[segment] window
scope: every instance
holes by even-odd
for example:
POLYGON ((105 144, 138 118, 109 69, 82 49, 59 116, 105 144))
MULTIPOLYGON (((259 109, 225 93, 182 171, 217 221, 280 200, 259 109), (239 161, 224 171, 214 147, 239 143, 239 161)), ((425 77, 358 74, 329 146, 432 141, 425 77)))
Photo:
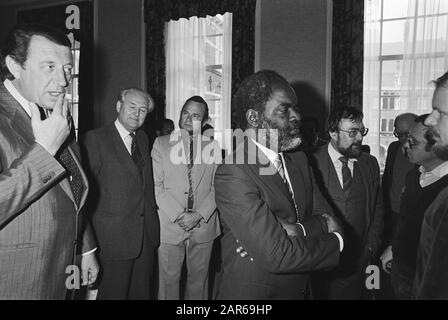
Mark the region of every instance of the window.
POLYGON ((220 132, 224 129, 230 128, 231 72, 232 13, 225 13, 224 15, 208 16, 204 18, 192 17, 188 19, 182 18, 178 20, 167 22, 166 27, 166 117, 172 119, 177 127, 181 109, 186 99, 194 95, 200 95, 208 102, 210 118, 209 124, 215 128, 215 138, 221 142, 220 132))
POLYGON ((393 121, 397 115, 407 112, 421 114, 430 112, 433 87, 430 82, 442 75, 448 68, 448 43, 447 35, 448 1, 444 0, 365 0, 364 53, 364 71, 363 110, 365 117, 364 122, 369 129, 369 134, 364 138, 364 143, 370 145, 372 154, 378 158, 381 169, 384 169, 386 155, 385 150, 391 142, 397 140, 393 135, 393 121))

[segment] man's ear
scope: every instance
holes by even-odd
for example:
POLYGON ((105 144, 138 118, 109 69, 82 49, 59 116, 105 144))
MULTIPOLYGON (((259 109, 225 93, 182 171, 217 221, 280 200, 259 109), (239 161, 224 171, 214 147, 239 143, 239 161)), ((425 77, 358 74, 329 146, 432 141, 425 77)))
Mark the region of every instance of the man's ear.
POLYGON ((257 128, 259 123, 258 114, 258 112, 252 109, 248 109, 246 113, 246 119, 248 124, 252 127, 257 128))
POLYGON ((329 131, 329 133, 330 137, 334 140, 337 140, 337 135, 338 135, 337 131, 329 131))
POLYGON ((119 113, 121 109, 121 104, 122 106, 121 101, 117 101, 116 106, 117 113, 119 113))
POLYGON ((7 55, 5 61, 7 67, 9 71, 14 77, 15 79, 19 79, 20 77, 20 73, 21 69, 23 69, 21 65, 12 57, 9 55, 7 55))

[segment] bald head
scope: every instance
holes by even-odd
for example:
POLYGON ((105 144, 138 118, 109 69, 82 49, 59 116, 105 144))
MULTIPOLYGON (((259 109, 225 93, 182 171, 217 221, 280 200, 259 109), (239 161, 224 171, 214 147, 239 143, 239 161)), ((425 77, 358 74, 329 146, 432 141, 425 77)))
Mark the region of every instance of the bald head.
POLYGON ((394 124, 395 129, 394 130, 394 134, 399 140, 402 147, 407 140, 407 136, 411 127, 414 123, 414 122, 417 117, 417 115, 412 113, 406 113, 398 115, 395 119, 394 124))

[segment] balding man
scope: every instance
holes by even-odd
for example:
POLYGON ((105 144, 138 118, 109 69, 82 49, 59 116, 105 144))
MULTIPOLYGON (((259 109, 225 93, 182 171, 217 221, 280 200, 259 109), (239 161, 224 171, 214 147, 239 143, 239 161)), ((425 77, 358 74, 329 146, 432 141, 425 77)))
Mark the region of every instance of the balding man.
POLYGON ((89 202, 92 223, 98 242, 101 262, 104 270, 99 284, 98 299, 150 299, 150 279, 154 268, 155 250, 159 241, 159 229, 154 192, 151 160, 149 154, 148 139, 145 133, 137 130, 142 126, 146 117, 154 108, 154 101, 145 91, 135 88, 121 90, 116 106, 118 116, 115 122, 87 133, 85 140, 85 158, 92 187, 89 202))
POLYGON ((391 143, 388 148, 384 173, 382 180, 382 187, 385 210, 385 223, 384 242, 387 246, 381 257, 381 261, 390 261, 392 257, 391 249, 389 245, 394 233, 396 222, 400 208, 400 196, 405 183, 406 175, 415 165, 410 162, 405 152, 404 146, 407 140, 410 129, 418 115, 411 113, 405 113, 397 116, 394 122, 394 135, 398 140, 391 143))

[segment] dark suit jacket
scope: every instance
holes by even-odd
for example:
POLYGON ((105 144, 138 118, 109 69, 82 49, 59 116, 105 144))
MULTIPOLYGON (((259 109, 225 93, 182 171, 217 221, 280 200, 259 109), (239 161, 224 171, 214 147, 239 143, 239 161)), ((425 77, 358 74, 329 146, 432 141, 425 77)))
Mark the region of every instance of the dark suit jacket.
POLYGON ((92 224, 98 243, 100 251, 100 258, 108 260, 123 260, 136 258, 141 252, 144 227, 146 228, 150 243, 154 246, 158 246, 159 240, 159 225, 154 194, 153 175, 152 164, 149 153, 147 136, 143 131, 137 131, 136 136, 138 146, 143 157, 144 164, 141 177, 138 169, 119 134, 113 122, 111 124, 89 132, 85 136, 84 146, 86 166, 92 189, 89 198, 89 207, 92 224))
MULTIPOLYGON (((312 216, 314 190, 309 168, 305 155, 300 153, 285 154, 285 164, 290 177, 300 215, 299 220, 305 227, 307 233, 306 237, 288 237, 278 220, 279 216, 290 222, 296 222, 296 214, 289 191, 274 167, 274 174, 261 175, 259 170, 271 162, 261 153, 257 164, 223 164, 218 167, 215 177, 215 194, 217 206, 221 216, 224 234, 221 241, 222 253, 222 267, 221 280, 217 295, 217 299, 303 299, 308 281, 308 272, 312 270, 336 266, 339 258, 339 242, 335 234, 327 234, 327 227, 320 216, 312 216), (243 258, 236 252, 238 239, 250 256, 243 258)), ((242 152, 247 156, 247 150, 240 146, 235 153, 242 152)))
MULTIPOLYGON (((392 186, 392 181, 394 173, 394 169, 395 159, 398 152, 400 152, 400 145, 399 141, 395 141, 390 144, 388 148, 384 171, 381 185, 384 204, 385 214, 385 224, 384 237, 385 241, 384 245, 389 245, 395 233, 397 223, 398 215, 397 217, 398 212, 393 212, 391 206, 391 201, 389 192, 392 186)), ((412 169, 412 164, 408 163, 406 164, 412 169)), ((403 188, 405 183, 405 179, 403 179, 403 188)))
POLYGON ((448 257, 447 253, 448 249, 448 187, 445 187, 438 195, 426 211, 423 219, 417 257, 417 267, 413 289, 416 299, 423 300, 448 300, 448 257))
MULTIPOLYGON (((380 175, 378 163, 375 157, 365 153, 362 153, 358 160, 358 164, 365 189, 366 195, 365 213, 366 231, 364 235, 363 244, 366 254, 369 250, 371 256, 376 254, 381 243, 381 239, 383 228, 383 217, 384 213, 382 197, 380 186, 380 175)), ((334 166, 328 153, 328 144, 319 148, 314 152, 310 154, 309 160, 314 172, 317 184, 321 192, 329 204, 333 206, 333 209, 336 215, 338 211, 332 199, 332 192, 328 186, 330 170, 335 170, 334 166)))
MULTIPOLYGON (((68 275, 64 273, 68 265, 73 264, 74 242, 81 230, 77 226, 83 225, 81 212, 88 192, 87 180, 79 164, 78 156, 72 147, 68 148, 77 163, 83 176, 85 187, 80 206, 76 207, 65 170, 54 157, 49 154, 42 146, 34 142, 30 118, 0 81, 0 299, 64 299, 66 291, 65 282, 68 275)), ((95 245, 91 232, 88 227, 81 241, 83 252, 93 249, 95 245)))

